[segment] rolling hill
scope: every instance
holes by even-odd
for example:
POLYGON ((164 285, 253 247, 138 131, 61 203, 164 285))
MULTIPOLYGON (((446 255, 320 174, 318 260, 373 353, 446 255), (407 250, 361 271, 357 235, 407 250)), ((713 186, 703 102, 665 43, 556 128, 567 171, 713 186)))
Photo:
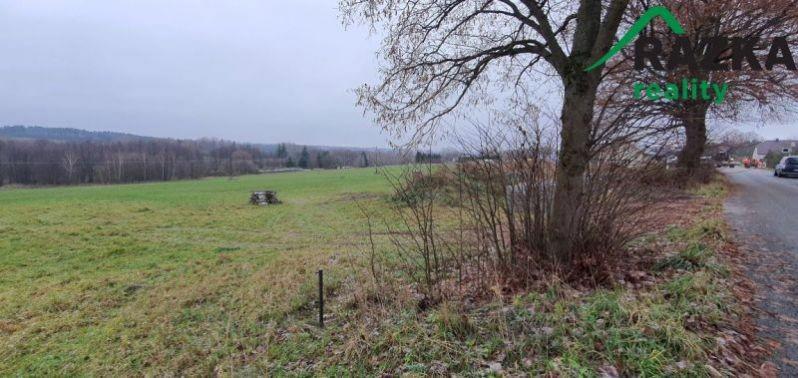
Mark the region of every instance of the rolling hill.
POLYGON ((114 142, 157 139, 152 137, 141 136, 125 133, 105 131, 92 131, 70 128, 55 128, 36 126, 4 126, 0 128, 0 139, 14 139, 45 140, 67 142, 80 142, 84 141, 107 142, 114 142))

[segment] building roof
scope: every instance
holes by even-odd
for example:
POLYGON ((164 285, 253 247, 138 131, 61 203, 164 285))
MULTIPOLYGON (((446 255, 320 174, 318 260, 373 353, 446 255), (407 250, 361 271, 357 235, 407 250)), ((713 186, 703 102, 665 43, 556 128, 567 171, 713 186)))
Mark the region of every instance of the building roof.
POLYGON ((764 156, 768 154, 769 152, 774 151, 780 154, 784 148, 789 149, 794 153, 798 147, 798 141, 794 140, 773 140, 771 141, 765 141, 757 145, 755 150, 756 154, 764 156))

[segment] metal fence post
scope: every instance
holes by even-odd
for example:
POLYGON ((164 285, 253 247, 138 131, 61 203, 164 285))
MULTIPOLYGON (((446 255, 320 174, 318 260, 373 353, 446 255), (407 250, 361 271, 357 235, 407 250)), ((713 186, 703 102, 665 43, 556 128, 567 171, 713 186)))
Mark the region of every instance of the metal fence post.
POLYGON ((324 313, 323 278, 323 270, 318 270, 318 283, 319 293, 318 291, 319 299, 319 324, 320 328, 324 328, 324 313))

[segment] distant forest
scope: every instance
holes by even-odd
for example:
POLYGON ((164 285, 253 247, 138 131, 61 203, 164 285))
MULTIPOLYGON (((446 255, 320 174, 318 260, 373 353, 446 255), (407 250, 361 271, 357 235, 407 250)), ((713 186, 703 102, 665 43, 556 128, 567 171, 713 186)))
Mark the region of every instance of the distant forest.
POLYGON ((28 128, 15 126, 0 128, 0 185, 67 185, 101 183, 105 184, 190 179, 212 176, 228 176, 255 173, 283 168, 326 169, 345 167, 363 167, 403 163, 407 161, 398 153, 393 151, 299 146, 291 144, 263 145, 242 144, 223 140, 183 140, 142 137, 129 134, 84 131, 75 129, 28 128))

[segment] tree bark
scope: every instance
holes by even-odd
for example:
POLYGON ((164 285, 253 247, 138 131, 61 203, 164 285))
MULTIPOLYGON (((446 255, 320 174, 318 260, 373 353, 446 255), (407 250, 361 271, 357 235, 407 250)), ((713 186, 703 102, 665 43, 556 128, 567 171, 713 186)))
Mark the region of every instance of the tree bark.
POLYGON ((562 124, 560 146, 557 165, 556 184, 552 216, 550 226, 552 241, 551 252, 554 258, 567 264, 573 257, 573 240, 581 219, 584 184, 584 178, 590 159, 589 150, 590 132, 598 82, 589 74, 575 72, 565 80, 565 94, 561 117, 562 124))
POLYGON ((571 264, 574 256, 574 240, 578 240, 579 227, 583 217, 584 180, 590 159, 590 136, 597 91, 603 69, 586 72, 585 68, 609 47, 627 3, 626 1, 612 1, 605 20, 601 20, 602 1, 593 0, 581 1, 576 15, 577 21, 571 53, 566 63, 560 65, 558 69, 564 88, 563 106, 561 112, 561 121, 560 146, 558 157, 556 175, 556 186, 553 206, 549 227, 551 238, 550 255, 563 264, 571 264))
POLYGON ((706 115, 709 105, 701 103, 690 107, 680 115, 685 131, 685 144, 679 156, 679 167, 683 169, 687 174, 691 175, 697 172, 701 164, 701 159, 704 154, 707 141, 706 115))

